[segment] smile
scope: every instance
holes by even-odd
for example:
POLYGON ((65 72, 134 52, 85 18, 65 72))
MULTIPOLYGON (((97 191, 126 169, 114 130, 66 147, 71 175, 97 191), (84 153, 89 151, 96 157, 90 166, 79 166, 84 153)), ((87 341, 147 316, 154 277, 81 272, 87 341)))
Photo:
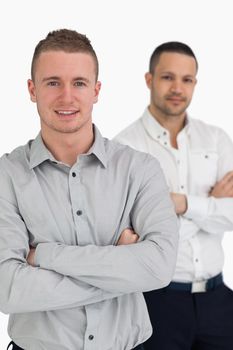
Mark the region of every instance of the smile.
POLYGON ((68 110, 70 111, 66 110, 61 110, 57 111, 54 111, 61 116, 69 116, 77 113, 79 111, 77 110, 68 110))

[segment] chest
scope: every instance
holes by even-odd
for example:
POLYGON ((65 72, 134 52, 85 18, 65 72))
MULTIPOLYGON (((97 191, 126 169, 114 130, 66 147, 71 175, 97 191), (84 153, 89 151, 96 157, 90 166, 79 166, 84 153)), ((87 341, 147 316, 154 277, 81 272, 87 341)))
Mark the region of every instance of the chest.
POLYGON ((142 142, 139 150, 150 154, 158 159, 163 170, 170 191, 196 195, 207 196, 209 192, 216 182, 218 178, 218 168, 219 156, 215 144, 211 142, 209 144, 204 142, 201 147, 199 142, 195 142, 195 140, 190 141, 188 138, 183 138, 177 149, 172 148, 167 141, 165 145, 162 141, 151 140, 145 137, 145 142, 142 142))
POLYGON ((121 174, 121 169, 116 168, 114 172, 109 172, 108 169, 87 167, 68 172, 62 171, 55 169, 48 171, 42 167, 35 170, 30 179, 24 186, 15 186, 20 213, 28 229, 29 239, 32 244, 36 244, 42 242, 61 242, 70 245, 85 245, 90 244, 107 245, 116 243, 122 230, 130 225, 130 214, 137 191, 136 185, 132 183, 130 175, 126 176, 121 174))

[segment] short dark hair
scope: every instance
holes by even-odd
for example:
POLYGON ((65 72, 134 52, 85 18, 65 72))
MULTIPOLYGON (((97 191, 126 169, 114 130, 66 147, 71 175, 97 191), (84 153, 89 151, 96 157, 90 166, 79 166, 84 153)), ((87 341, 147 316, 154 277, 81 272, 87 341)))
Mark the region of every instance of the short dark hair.
POLYGON ((166 52, 170 52, 184 54, 190 56, 194 58, 196 63, 196 67, 198 70, 198 63, 195 55, 191 48, 187 45, 181 42, 171 41, 172 42, 167 42, 160 45, 154 50, 151 56, 149 66, 149 71, 152 75, 162 53, 166 52))
POLYGON ((37 45, 34 52, 31 65, 31 77, 33 81, 35 77, 35 68, 36 62, 38 58, 42 52, 51 51, 62 51, 70 53, 78 52, 90 54, 94 59, 96 75, 96 81, 98 78, 99 66, 97 57, 89 39, 85 35, 81 34, 74 30, 65 29, 55 30, 56 31, 49 32, 45 39, 41 40, 37 45))

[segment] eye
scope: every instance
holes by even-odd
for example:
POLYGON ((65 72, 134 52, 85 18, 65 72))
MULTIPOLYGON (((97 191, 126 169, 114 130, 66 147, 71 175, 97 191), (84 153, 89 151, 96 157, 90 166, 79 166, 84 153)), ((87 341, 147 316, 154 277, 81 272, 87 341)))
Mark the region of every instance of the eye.
POLYGON ((191 78, 187 78, 189 77, 183 79, 185 80, 182 80, 186 83, 190 83, 191 84, 195 81, 191 78))
POLYGON ((86 86, 85 82, 81 81, 76 81, 74 84, 74 86, 78 87, 82 87, 86 86))
POLYGON ((57 86, 60 84, 56 81, 51 81, 46 84, 49 86, 57 86))
POLYGON ((161 79, 169 81, 172 81, 173 79, 174 78, 170 75, 163 75, 161 78, 161 79))

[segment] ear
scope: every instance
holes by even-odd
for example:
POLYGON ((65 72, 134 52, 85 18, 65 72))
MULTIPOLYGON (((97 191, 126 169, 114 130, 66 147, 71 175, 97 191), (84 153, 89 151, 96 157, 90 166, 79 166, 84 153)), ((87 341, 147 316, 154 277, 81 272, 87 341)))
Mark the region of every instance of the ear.
POLYGON ((151 89, 152 83, 152 74, 149 72, 148 71, 145 75, 145 79, 147 87, 150 89, 151 89))
POLYGON ((30 93, 30 98, 32 102, 36 102, 36 92, 35 85, 33 81, 34 80, 28 79, 27 83, 28 87, 29 95, 30 93))
POLYGON ((97 103, 99 94, 101 87, 101 82, 99 81, 97 81, 95 85, 94 92, 95 92, 94 95, 94 103, 97 103))

